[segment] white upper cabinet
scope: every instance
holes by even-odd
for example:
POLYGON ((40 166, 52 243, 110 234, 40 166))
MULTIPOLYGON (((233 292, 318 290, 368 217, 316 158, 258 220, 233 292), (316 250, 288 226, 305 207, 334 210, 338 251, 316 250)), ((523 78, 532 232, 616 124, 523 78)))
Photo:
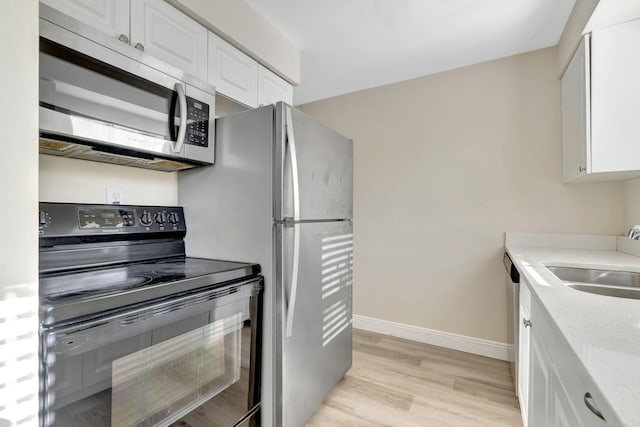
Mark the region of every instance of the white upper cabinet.
POLYGON ((640 19, 592 31, 592 35, 586 35, 577 50, 562 78, 563 162, 563 181, 568 182, 626 179, 640 174, 640 144, 636 141, 640 131, 640 84, 637 76, 640 75, 640 52, 637 48, 637 41, 640 37, 640 19))
POLYGON ((162 0, 133 0, 131 4, 131 45, 204 81, 207 77, 207 29, 168 4, 162 0))
POLYGON ((207 29, 162 0, 41 0, 41 2, 77 20, 82 22, 107 35, 113 37, 204 81, 207 76, 207 29))
POLYGON ((258 66, 257 62, 230 44, 211 32, 209 32, 208 59, 208 82, 216 87, 216 91, 226 96, 242 103, 250 107, 257 107, 258 66))
POLYGON ((41 0, 41 3, 45 4, 66 14, 77 20, 85 23, 109 35, 128 43, 130 36, 130 0, 41 0))
MULTIPOLYGON (((255 60, 163 0, 41 0, 41 2, 89 26, 98 31, 123 42, 188 74, 215 85, 217 92, 246 106, 253 108, 282 101, 292 105, 293 86, 260 64, 255 60)), ((106 43, 101 34, 96 33, 89 36, 99 43, 106 43)))
POLYGON ((258 67, 258 106, 273 104, 282 101, 292 106, 293 90, 293 86, 260 64, 258 67))
POLYGON ((592 172, 628 171, 640 169, 640 145, 637 140, 640 133, 640 72, 640 51, 637 44, 640 39, 640 20, 636 20, 594 31, 591 38, 592 61, 591 68, 591 130, 592 172))
POLYGON ((563 149, 563 181, 568 182, 574 180, 584 174, 590 172, 590 136, 590 99, 589 44, 590 36, 586 35, 582 40, 563 76, 561 81, 562 93, 562 127, 563 149))

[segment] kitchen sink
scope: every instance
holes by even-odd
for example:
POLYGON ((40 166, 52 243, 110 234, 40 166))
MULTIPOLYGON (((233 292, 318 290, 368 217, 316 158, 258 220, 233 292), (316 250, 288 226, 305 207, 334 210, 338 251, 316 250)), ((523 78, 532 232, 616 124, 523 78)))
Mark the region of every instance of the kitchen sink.
POLYGON ((553 266, 546 266, 550 271, 563 281, 565 285, 574 289, 585 292, 616 297, 635 299, 640 299, 640 272, 633 272, 608 270, 553 266))

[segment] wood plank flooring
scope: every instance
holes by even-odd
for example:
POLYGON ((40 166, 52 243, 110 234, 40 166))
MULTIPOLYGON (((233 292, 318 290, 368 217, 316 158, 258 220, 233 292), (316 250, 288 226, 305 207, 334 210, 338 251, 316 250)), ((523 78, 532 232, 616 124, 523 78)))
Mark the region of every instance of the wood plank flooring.
POLYGON ((354 427, 392 426, 413 427, 522 426, 521 416, 508 363, 484 357, 358 330, 353 331, 353 365, 351 369, 309 421, 307 427, 335 426, 354 427))

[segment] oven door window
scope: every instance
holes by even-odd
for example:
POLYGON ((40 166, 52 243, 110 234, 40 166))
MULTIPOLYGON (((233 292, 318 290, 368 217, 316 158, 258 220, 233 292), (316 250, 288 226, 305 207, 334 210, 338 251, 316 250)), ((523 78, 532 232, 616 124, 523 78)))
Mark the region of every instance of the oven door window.
MULTIPOLYGON (((128 324, 127 319, 99 331, 80 329, 63 337, 58 334, 51 351, 55 353, 54 364, 45 367, 48 388, 46 392, 44 425, 58 427, 159 426, 182 426, 205 425, 213 427, 231 427, 251 409, 251 358, 256 325, 250 312, 250 301, 246 299, 188 316, 181 316, 179 311, 172 314, 177 317, 170 322, 150 328, 138 323, 128 324), (111 340, 96 348, 84 349, 92 340, 110 336, 111 340), (127 328, 135 329, 135 334, 128 333, 127 328)), ((57 335, 45 336, 45 343, 57 335)))
POLYGON ((125 356, 114 361, 112 365, 112 397, 111 418, 113 426, 128 426, 167 425, 185 415, 240 379, 240 360, 242 316, 238 314, 213 322, 194 330, 125 356))

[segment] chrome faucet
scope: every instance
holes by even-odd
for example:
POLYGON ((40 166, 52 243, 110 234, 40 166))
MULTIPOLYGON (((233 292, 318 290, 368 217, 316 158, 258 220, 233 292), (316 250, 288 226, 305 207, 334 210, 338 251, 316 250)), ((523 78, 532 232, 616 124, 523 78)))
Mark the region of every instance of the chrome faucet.
POLYGON ((628 238, 636 240, 640 240, 640 225, 633 225, 629 230, 627 236, 628 238))

